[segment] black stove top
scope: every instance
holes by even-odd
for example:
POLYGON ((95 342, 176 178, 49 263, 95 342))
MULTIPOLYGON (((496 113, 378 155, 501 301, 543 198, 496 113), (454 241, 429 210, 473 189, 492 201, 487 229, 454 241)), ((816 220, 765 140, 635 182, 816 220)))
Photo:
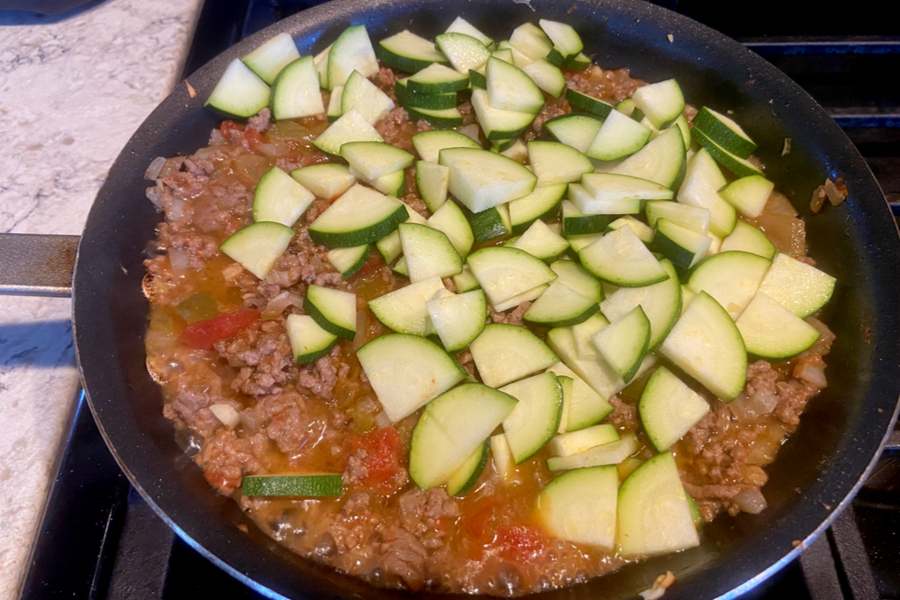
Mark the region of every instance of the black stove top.
MULTIPOLYGON (((131 487, 106 448, 82 396, 67 440, 22 591, 22 600, 59 598, 133 600, 222 597, 237 600, 265 598, 261 592, 239 583, 193 549, 167 527, 131 487)), ((734 37, 775 64, 808 91, 832 115, 863 154, 890 201, 895 215, 900 215, 900 93, 890 76, 900 72, 900 41, 894 21, 884 16, 882 4, 864 0, 835 16, 822 7, 817 14, 792 10, 796 16, 785 13, 783 0, 759 0, 737 20, 735 4, 711 0, 659 0, 654 3, 673 9, 734 37)), ((821 537, 796 560, 738 600, 789 598, 799 600, 900 600, 900 434, 895 432, 888 449, 853 503, 821 537)), ((184 70, 186 76, 242 38, 281 19, 319 3, 314 0, 215 0, 204 5, 184 70)))

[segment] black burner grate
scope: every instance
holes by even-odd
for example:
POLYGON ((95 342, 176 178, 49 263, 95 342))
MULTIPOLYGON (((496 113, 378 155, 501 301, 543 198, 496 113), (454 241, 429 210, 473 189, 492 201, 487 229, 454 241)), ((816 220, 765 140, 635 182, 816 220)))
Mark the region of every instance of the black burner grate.
MULTIPOLYGON (((69 435, 23 589, 22 600, 60 598, 133 600, 223 597, 235 600, 259 599, 263 596, 231 578, 180 540, 151 510, 130 486, 106 448, 82 398, 69 435)), ((862 0, 836 17, 821 8, 819 13, 786 15, 782 0, 756 0, 752 11, 735 20, 735 6, 714 0, 660 0, 655 3, 676 10, 742 41, 802 85, 840 124, 868 162, 896 213, 900 216, 900 93, 891 77, 900 72, 900 40, 893 20, 884 16, 882 5, 862 0)), ((888 450, 851 507, 838 518, 833 527, 784 570, 744 596, 740 600, 783 598, 802 600, 900 600, 900 434, 895 432, 888 450)), ((186 76, 245 36, 318 3, 314 0, 217 0, 204 5, 184 70, 186 76)))

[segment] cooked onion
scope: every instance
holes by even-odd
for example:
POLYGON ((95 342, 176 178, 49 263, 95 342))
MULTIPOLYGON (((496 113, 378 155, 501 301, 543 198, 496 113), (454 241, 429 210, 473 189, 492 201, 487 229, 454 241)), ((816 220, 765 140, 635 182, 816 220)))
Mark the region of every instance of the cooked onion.
POLYGON ((391 426, 391 422, 389 418, 386 413, 382 411, 377 414, 375 418, 376 425, 380 428, 391 426))
POLYGON ((668 587, 670 587, 675 581, 674 575, 669 571, 657 577, 653 585, 650 589, 640 592, 640 596, 645 600, 657 600, 663 596, 668 587))
POLYGON ((188 271, 190 260, 190 255, 188 251, 184 249, 170 249, 168 253, 172 269, 173 274, 177 276, 183 275, 188 271))
POLYGON ((183 216, 184 200, 177 197, 173 197, 172 201, 169 206, 166 215, 169 221, 177 221, 183 216))
POLYGON ((765 212, 769 213, 791 217, 796 217, 798 214, 792 203, 790 201, 786 196, 777 192, 773 192, 769 198, 765 207, 765 212))
POLYGON ((210 147, 206 147, 198 150, 191 158, 195 161, 212 158, 219 153, 218 149, 210 147))
POLYGON ((773 411, 779 400, 776 394, 765 390, 760 389, 755 391, 751 397, 742 392, 729 406, 737 418, 742 421, 753 420, 759 416, 771 413, 773 411))
POLYGON ((223 277, 227 280, 234 280, 243 273, 243 267, 238 263, 233 263, 222 270, 223 277))
POLYGON ((474 141, 479 143, 479 126, 475 124, 472 124, 461 127, 458 131, 468 137, 474 141))
POLYGON ((146 188, 145 193, 146 197, 153 203, 156 208, 161 209, 162 207, 161 202, 161 198, 162 194, 158 186, 154 186, 146 188))
POLYGON ((209 409, 217 419, 230 429, 236 428, 240 421, 240 417, 235 408, 228 404, 222 403, 209 405, 209 409))
POLYGON ((848 193, 846 186, 844 186, 840 180, 836 183, 830 179, 826 179, 824 186, 825 193, 830 203, 835 207, 847 199, 848 193))
POLYGON ((285 291, 270 300, 261 314, 261 318, 265 320, 271 320, 280 318, 285 309, 289 306, 293 305, 298 307, 302 307, 303 298, 298 295, 289 291, 285 291))
POLYGON ((827 380, 823 369, 807 363, 804 363, 799 365, 794 371, 794 375, 799 379, 815 387, 822 388, 827 387, 827 380))
POLYGON ((165 157, 159 156, 152 161, 148 167, 145 172, 144 177, 149 180, 154 181, 158 178, 160 172, 165 165, 167 160, 165 157))
POLYGON ((759 488, 751 488, 738 493, 734 496, 733 500, 743 512, 754 514, 758 514, 767 508, 767 503, 759 488))
POLYGON ((157 178, 160 179, 164 179, 173 175, 181 170, 184 162, 184 157, 178 156, 166 160, 165 164, 160 171, 157 178))

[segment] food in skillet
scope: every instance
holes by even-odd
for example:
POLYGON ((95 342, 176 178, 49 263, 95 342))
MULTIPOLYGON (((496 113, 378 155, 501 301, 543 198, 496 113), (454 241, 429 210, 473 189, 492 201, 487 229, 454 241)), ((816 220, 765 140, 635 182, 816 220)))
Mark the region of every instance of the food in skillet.
POLYGON ((155 160, 147 175, 157 183, 147 194, 167 214, 158 231, 159 255, 147 261, 151 320, 147 337, 148 368, 166 392, 165 416, 173 420, 210 484, 239 503, 263 530, 291 550, 381 586, 448 592, 521 594, 571 585, 643 557, 697 546, 702 523, 720 514, 764 511, 765 466, 797 423, 807 401, 826 386, 823 358, 835 338, 814 316, 830 297, 834 282, 806 256, 804 224, 752 155, 756 146, 722 106, 691 108, 674 79, 647 85, 624 70, 605 70, 591 64, 574 29, 551 21, 522 25, 498 44, 460 18, 432 42, 406 31, 372 45, 364 27, 351 27, 317 57, 300 57, 290 36, 279 35, 228 68, 206 104, 247 123, 224 120, 207 146, 190 156, 155 160))

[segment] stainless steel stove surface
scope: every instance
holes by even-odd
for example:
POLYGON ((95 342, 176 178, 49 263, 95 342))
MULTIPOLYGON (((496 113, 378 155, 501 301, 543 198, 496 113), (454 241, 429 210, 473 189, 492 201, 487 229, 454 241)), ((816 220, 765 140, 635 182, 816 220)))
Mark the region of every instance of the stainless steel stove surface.
MULTIPOLYGON (((22 600, 58 598, 135 600, 222 597, 237 600, 265 597, 259 592, 242 585, 192 549, 159 519, 132 488, 105 446, 82 398, 67 440, 24 587, 22 600)), ((838 15, 784 10, 783 2, 756 0, 751 11, 737 19, 735 5, 711 0, 661 0, 657 3, 709 25, 741 41, 792 77, 831 113, 865 157, 891 203, 895 215, 900 215, 900 93, 890 77, 900 72, 900 41, 894 21, 884 15, 881 4, 862 1, 838 15)), ((896 431, 887 450, 850 508, 800 558, 739 599, 879 600, 900 599, 900 435, 896 431)), ((240 39, 280 19, 318 3, 313 0, 215 0, 204 7, 183 73, 190 73, 240 39)))

